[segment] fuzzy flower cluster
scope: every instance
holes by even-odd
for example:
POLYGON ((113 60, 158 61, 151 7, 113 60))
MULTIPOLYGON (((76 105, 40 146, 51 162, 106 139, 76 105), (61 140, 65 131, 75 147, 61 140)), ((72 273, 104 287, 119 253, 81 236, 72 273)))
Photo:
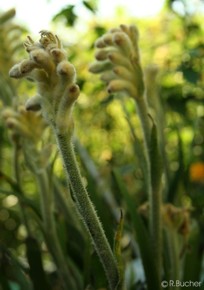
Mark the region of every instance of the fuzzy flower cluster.
POLYGON ((27 111, 24 106, 20 105, 15 110, 11 108, 7 108, 3 111, 2 116, 4 120, 6 125, 11 133, 11 137, 12 141, 18 145, 18 149, 22 149, 26 163, 32 171, 38 172, 48 166, 51 154, 53 147, 49 144, 45 144, 42 140, 42 136, 47 137, 49 136, 47 129, 48 128, 46 123, 42 117, 41 112, 27 111))
POLYGON ((140 63, 139 51, 138 46, 138 39, 139 37, 137 28, 133 25, 129 26, 124 25, 120 25, 120 27, 112 29, 105 34, 96 41, 95 46, 97 50, 95 54, 96 61, 92 63, 89 69, 91 73, 101 74, 101 80, 107 83, 107 90, 109 93, 124 92, 135 99, 142 97, 144 90, 143 75, 140 63))
POLYGON ((40 113, 41 112, 37 112, 27 111, 25 110, 24 106, 20 106, 15 110, 11 108, 7 108, 3 111, 2 116, 8 128, 11 130, 12 134, 12 139, 18 138, 21 137, 33 143, 37 143, 41 138, 44 130, 46 127, 46 125, 40 113))
POLYGON ((73 105, 79 95, 79 88, 76 84, 76 74, 74 66, 71 63, 67 61, 67 56, 58 37, 50 32, 44 30, 40 32, 41 37, 39 42, 34 42, 32 38, 28 36, 24 44, 25 48, 29 55, 29 58, 22 61, 12 67, 9 73, 10 77, 17 78, 26 78, 37 83, 37 94, 26 102, 26 109, 36 111, 42 108, 42 113, 50 125, 54 127, 59 133, 72 130, 73 126, 72 114, 71 114, 73 105))

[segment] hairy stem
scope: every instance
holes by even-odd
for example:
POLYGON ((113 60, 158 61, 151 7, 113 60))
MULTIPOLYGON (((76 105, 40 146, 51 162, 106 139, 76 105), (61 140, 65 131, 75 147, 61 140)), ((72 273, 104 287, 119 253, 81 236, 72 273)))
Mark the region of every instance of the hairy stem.
POLYGON ((100 259, 103 266, 109 283, 110 289, 116 289, 119 282, 119 276, 116 261, 107 239, 101 224, 95 210, 93 205, 90 199, 87 191, 83 183, 82 179, 77 163, 74 151, 72 142, 68 136, 62 133, 58 133, 56 136, 57 141, 62 157, 67 176, 71 186, 76 207, 81 218, 85 225, 94 245, 96 251, 100 259))

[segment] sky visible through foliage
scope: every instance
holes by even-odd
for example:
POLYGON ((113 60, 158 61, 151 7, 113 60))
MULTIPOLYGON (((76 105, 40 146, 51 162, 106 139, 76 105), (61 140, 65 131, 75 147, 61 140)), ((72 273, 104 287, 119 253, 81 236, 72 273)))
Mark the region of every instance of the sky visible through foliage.
MULTIPOLYGON (((2 1, 0 8, 3 11, 15 7, 17 13, 16 17, 20 22, 28 27, 28 29, 37 34, 42 27, 47 28, 53 16, 66 6, 73 4, 73 5, 77 4, 76 8, 79 15, 85 19, 89 19, 91 15, 81 4, 81 1, 77 0, 65 1, 67 0, 51 1, 45 0, 39 1, 10 0, 6 1, 2 1)), ((98 16, 103 18, 108 17, 114 16, 117 7, 124 7, 127 12, 130 16, 138 17, 153 16, 157 14, 161 9, 164 3, 164 0, 145 0, 141 1, 123 0, 115 0, 111 1, 105 0, 100 0, 98 3, 98 16)))

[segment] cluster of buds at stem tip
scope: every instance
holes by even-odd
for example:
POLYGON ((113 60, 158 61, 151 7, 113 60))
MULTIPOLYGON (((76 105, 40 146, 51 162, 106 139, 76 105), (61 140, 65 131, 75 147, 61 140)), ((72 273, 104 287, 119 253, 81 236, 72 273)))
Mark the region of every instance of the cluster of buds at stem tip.
POLYGON ((23 60, 12 67, 9 73, 10 77, 17 78, 26 78, 37 83, 37 94, 26 102, 26 109, 29 110, 36 111, 41 109, 43 115, 49 124, 59 133, 63 132, 64 133, 73 131, 73 126, 72 111, 73 105, 78 97, 80 92, 78 85, 76 83, 76 72, 74 67, 71 63, 67 61, 67 56, 58 37, 49 31, 44 30, 40 32, 41 37, 39 42, 34 42, 32 38, 28 36, 24 44, 25 49, 29 55, 29 58, 23 60))
POLYGON ((46 124, 41 115, 40 112, 36 112, 30 111, 25 110, 24 106, 20 105, 16 110, 9 108, 4 109, 2 113, 2 116, 5 122, 6 126, 10 129, 12 138, 14 140, 21 137, 25 140, 30 140, 31 143, 37 143, 41 138, 46 127, 46 124))
POLYGON ((95 54, 96 61, 90 65, 89 71, 97 74, 101 74, 101 80, 107 83, 107 92, 112 93, 124 92, 135 99, 142 97, 144 92, 143 72, 142 71, 140 61, 138 45, 138 39, 139 37, 137 28, 133 25, 129 26, 124 25, 120 25, 118 28, 112 29, 105 34, 96 41, 95 46, 97 50, 95 54))

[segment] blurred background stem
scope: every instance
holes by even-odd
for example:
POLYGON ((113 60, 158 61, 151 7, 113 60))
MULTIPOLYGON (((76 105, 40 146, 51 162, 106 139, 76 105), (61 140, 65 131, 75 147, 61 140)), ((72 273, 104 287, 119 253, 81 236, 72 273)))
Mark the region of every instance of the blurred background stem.
POLYGON ((158 142, 157 133, 154 137, 153 126, 153 121, 152 117, 148 111, 148 108, 146 100, 144 97, 139 97, 136 99, 137 105, 137 109, 143 133, 144 141, 144 154, 146 161, 146 173, 145 171, 146 189, 148 194, 149 206, 149 224, 150 234, 154 251, 155 262, 158 270, 159 277, 161 277, 161 263, 162 249, 161 214, 161 187, 160 189, 161 178, 160 174, 154 174, 154 179, 158 180, 152 180, 153 175, 153 171, 156 164, 152 163, 159 163, 159 160, 153 160, 152 155, 152 151, 156 150, 155 154, 159 156, 158 151, 159 149, 156 143, 156 148, 151 148, 154 146, 153 143, 158 142), (159 185, 155 189, 153 185, 158 183, 159 185))
POLYGON ((49 179, 46 171, 42 169, 41 172, 37 173, 36 174, 39 190, 42 216, 44 227, 44 231, 46 239, 47 244, 52 254, 57 266, 59 275, 60 275, 63 282, 64 289, 71 288, 69 289, 78 290, 77 285, 73 278, 73 275, 67 265, 66 257, 63 252, 59 241, 56 229, 55 221, 54 216, 54 205, 53 194, 51 189, 49 185, 49 179))

